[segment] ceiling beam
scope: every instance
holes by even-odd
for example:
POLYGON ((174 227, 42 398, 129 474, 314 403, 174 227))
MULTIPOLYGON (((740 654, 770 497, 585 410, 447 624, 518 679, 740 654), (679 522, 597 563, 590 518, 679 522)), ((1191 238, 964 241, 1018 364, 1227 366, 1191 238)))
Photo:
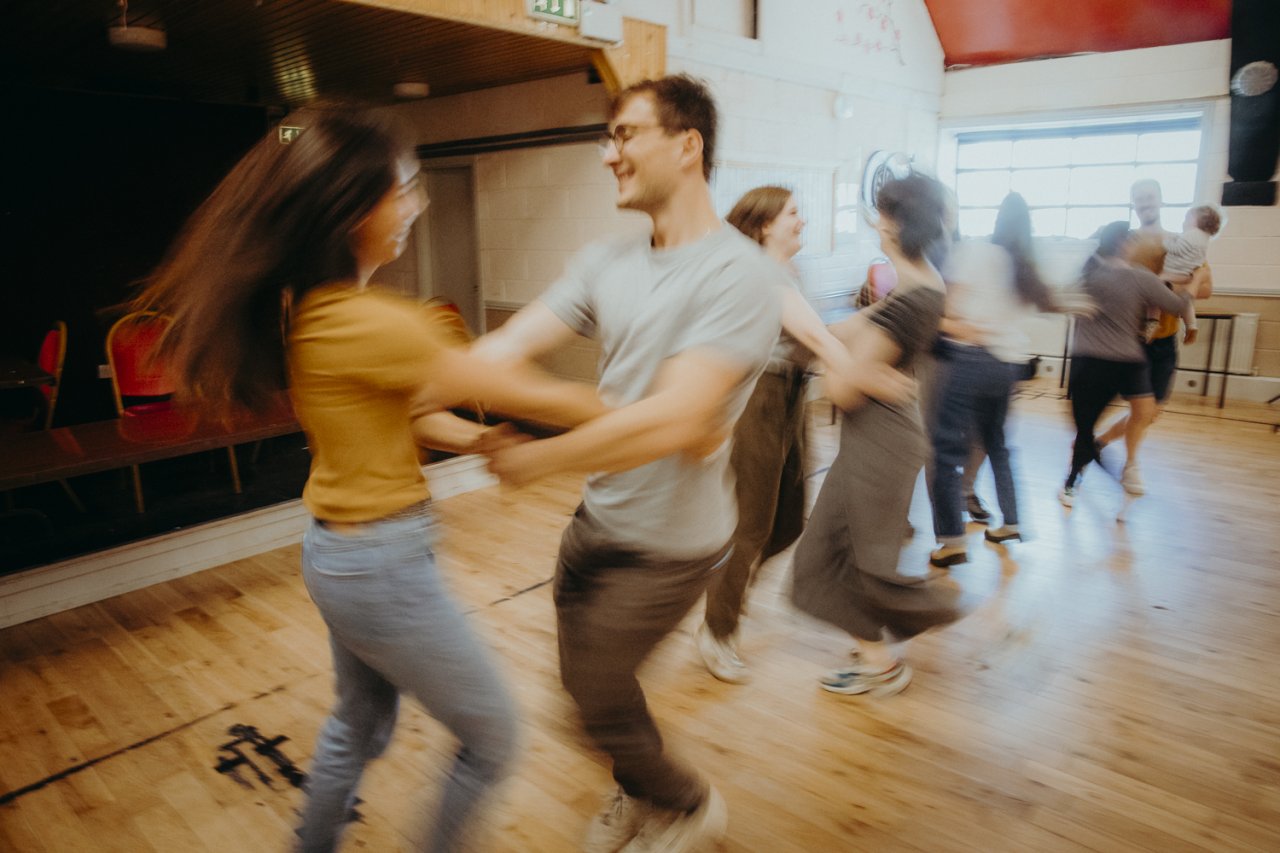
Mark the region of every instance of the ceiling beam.
POLYGON ((641 80, 666 74, 666 30, 664 26, 624 17, 624 38, 620 45, 603 47, 599 41, 581 36, 576 28, 531 18, 527 13, 526 0, 342 0, 362 5, 373 6, 512 32, 591 48, 593 64, 611 94, 641 80))

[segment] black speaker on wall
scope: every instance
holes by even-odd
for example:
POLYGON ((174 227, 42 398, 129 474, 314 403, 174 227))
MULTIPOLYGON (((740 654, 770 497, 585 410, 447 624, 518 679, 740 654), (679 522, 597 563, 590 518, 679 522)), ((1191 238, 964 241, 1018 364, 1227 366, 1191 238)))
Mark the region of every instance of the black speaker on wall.
POLYGON ((1276 201, 1276 183, 1272 180, 1280 154, 1280 34, 1280 0, 1234 0, 1231 26, 1232 46, 1230 71, 1231 111, 1228 172, 1233 180, 1223 185, 1223 205, 1274 205, 1276 201))

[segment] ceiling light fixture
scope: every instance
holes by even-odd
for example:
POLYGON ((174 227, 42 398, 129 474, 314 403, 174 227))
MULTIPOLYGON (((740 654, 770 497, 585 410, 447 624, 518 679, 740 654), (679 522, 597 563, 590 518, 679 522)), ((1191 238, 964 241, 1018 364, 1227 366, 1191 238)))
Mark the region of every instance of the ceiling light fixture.
POLYGON ((394 84, 392 88, 393 94, 397 97, 403 99, 418 99, 428 97, 430 93, 430 87, 428 83, 420 82, 402 81, 394 84))
POLYGON ((107 30, 108 40, 113 47, 140 52, 157 52, 165 49, 167 45, 167 34, 164 30, 152 27, 142 26, 129 27, 127 19, 128 0, 120 0, 121 15, 119 24, 109 26, 107 30))

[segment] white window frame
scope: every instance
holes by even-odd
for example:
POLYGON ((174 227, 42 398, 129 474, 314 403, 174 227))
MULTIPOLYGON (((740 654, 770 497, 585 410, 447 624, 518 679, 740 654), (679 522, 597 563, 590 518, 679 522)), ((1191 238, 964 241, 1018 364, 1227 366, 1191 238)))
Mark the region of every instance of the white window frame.
MULTIPOLYGON (((940 123, 938 169, 939 177, 951 186, 956 186, 958 176, 967 170, 956 168, 961 140, 978 137, 1015 139, 1059 135, 1056 131, 1087 129, 1087 133, 1103 133, 1173 122, 1182 122, 1186 129, 1199 129, 1200 147, 1194 162, 1196 169, 1194 204, 1210 200, 1205 192, 1208 154, 1212 135, 1213 104, 1210 100, 1088 111, 1076 111, 955 119, 940 123)), ((1115 205, 1070 205, 1051 205, 1056 208, 1111 207, 1115 205)), ((959 198, 960 208, 985 209, 991 205, 967 205, 959 198)), ((1054 235, 1036 235, 1048 239, 1073 239, 1054 235)), ((1151 161, 1153 165, 1193 161, 1151 161)), ((1123 161, 1140 167, 1144 161, 1123 161)))

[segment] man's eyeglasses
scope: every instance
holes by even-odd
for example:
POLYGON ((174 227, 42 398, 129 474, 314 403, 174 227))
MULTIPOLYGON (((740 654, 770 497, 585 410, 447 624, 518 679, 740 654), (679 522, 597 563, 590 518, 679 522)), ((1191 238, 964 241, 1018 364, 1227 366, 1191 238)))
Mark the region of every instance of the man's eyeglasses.
POLYGON ((607 154, 611 144, 620 155, 626 143, 643 131, 655 129, 663 129, 661 125, 646 125, 642 126, 619 124, 610 132, 603 133, 598 138, 598 145, 602 156, 607 154))

